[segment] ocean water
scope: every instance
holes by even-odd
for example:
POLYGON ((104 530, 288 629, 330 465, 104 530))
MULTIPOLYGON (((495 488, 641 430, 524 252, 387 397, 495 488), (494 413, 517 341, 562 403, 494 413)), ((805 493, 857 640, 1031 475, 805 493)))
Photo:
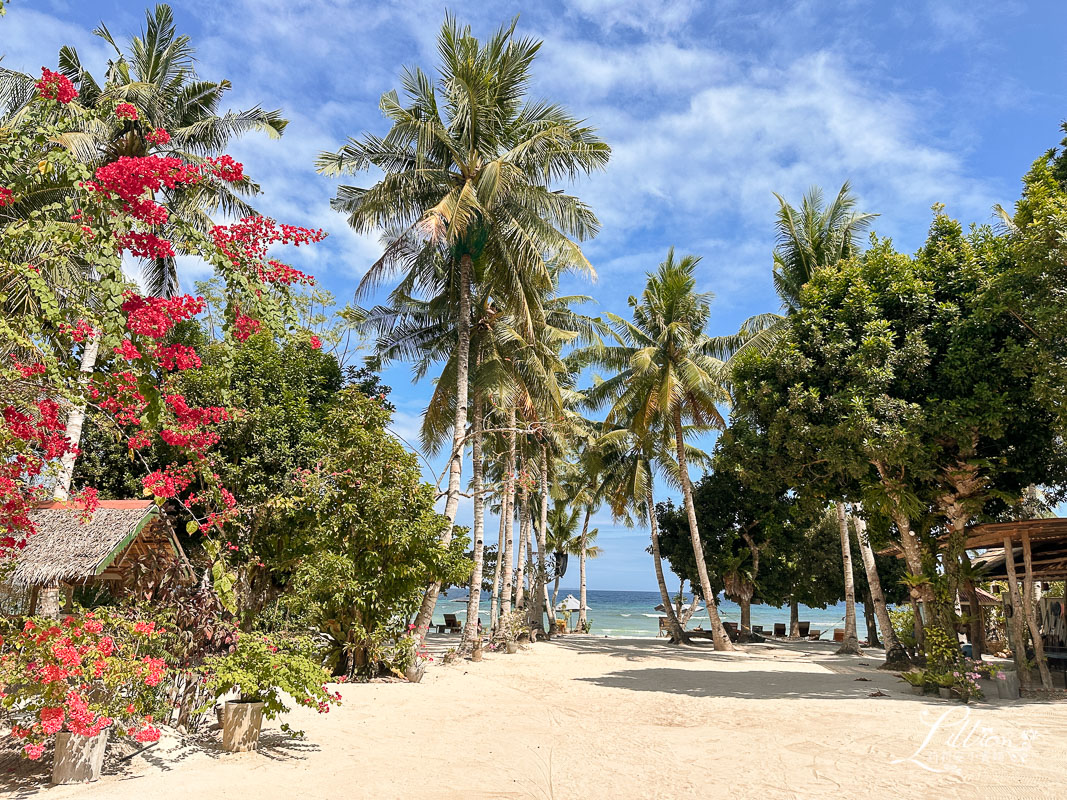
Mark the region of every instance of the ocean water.
MULTIPOLYGON (((656 637, 659 629, 658 618, 663 615, 654 609, 661 601, 659 592, 635 591, 587 590, 588 614, 592 634, 619 637, 656 637)), ((845 606, 843 602, 823 609, 812 609, 801 605, 799 617, 801 621, 810 621, 812 629, 823 631, 823 638, 832 638, 832 628, 844 626, 845 606)), ((779 608, 763 605, 752 605, 751 610, 752 625, 763 625, 765 630, 771 631, 775 623, 789 624, 789 606, 779 608)), ((442 623, 444 613, 455 614, 462 622, 466 617, 466 593, 454 589, 449 595, 440 597, 434 617, 435 623, 442 623)), ((740 607, 732 601, 722 599, 719 604, 720 619, 740 623, 740 607)), ((702 610, 695 615, 688 625, 690 629, 700 626, 707 630, 710 626, 706 611, 702 610)), ((859 639, 864 639, 867 633, 861 604, 857 604, 857 624, 859 639)), ((490 599, 484 592, 480 603, 479 618, 485 623, 488 619, 490 599)), ((561 587, 558 598, 559 603, 569 594, 578 597, 579 589, 561 587)), ((576 623, 577 612, 571 616, 571 625, 576 623)))

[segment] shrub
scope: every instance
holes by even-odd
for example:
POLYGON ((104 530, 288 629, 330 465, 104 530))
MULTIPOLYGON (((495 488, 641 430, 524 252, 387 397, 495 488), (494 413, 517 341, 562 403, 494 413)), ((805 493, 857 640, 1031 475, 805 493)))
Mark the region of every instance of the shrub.
POLYGON ((41 757, 47 737, 65 730, 78 735, 93 736, 108 728, 116 736, 131 736, 140 742, 158 741, 160 732, 152 723, 155 716, 168 709, 165 680, 169 667, 161 653, 160 638, 164 631, 153 622, 130 620, 108 614, 89 612, 79 616, 68 616, 61 621, 41 618, 27 619, 23 627, 0 639, 0 705, 11 718, 11 736, 24 740, 23 753, 32 760, 41 757))

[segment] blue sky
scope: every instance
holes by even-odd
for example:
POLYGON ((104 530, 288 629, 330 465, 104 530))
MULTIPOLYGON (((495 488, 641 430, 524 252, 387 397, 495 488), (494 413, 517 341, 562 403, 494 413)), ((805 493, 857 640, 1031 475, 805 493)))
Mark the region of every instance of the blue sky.
MULTIPOLYGON (((379 250, 375 238, 356 236, 327 205, 335 184, 313 173, 315 155, 365 131, 387 130, 377 108, 379 95, 396 86, 402 65, 434 65, 434 37, 446 6, 482 35, 519 13, 519 31, 545 40, 535 68, 535 94, 558 100, 596 127, 614 149, 609 169, 573 187, 599 213, 604 229, 585 249, 600 274, 595 286, 572 281, 564 290, 595 295, 600 309, 626 313, 626 296, 637 293, 670 246, 701 255, 700 288, 716 293, 711 333, 731 333, 747 315, 777 308, 769 274, 775 191, 794 201, 813 183, 831 192, 850 179, 864 210, 880 213, 875 229, 909 251, 921 244, 935 201, 964 221, 989 222, 993 203, 1009 206, 1018 196, 1019 178, 1035 157, 1058 141, 1058 124, 1067 114, 1067 53, 1062 42, 1063 2, 816 0, 755 3, 748 0, 658 3, 603 0, 473 3, 367 3, 332 0, 174 0, 178 26, 197 46, 201 76, 232 81, 231 107, 281 108, 291 122, 282 140, 249 137, 230 149, 265 190, 258 209, 286 222, 328 229, 327 243, 297 252, 296 266, 312 271, 344 303, 379 250)), ((72 43, 98 75, 108 55, 107 45, 89 33, 102 20, 120 40, 141 27, 145 4, 102 0, 12 0, 0 25, 0 49, 6 66, 30 72, 55 64, 59 46, 72 43)), ((589 586, 602 589, 654 589, 646 531, 618 529, 602 514, 597 520, 606 554, 590 567, 589 586)), ((386 372, 398 410, 395 429, 413 442, 430 387, 412 386, 404 366, 386 372)), ((186 286, 206 273, 190 263, 182 271, 186 286)), ((495 541, 495 520, 488 521, 487 540, 495 541)))

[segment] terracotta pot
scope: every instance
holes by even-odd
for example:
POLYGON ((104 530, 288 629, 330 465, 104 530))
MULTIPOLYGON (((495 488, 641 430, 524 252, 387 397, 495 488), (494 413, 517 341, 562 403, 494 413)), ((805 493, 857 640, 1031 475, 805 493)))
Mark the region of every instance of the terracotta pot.
POLYGON ((518 643, 515 641, 508 641, 506 644, 506 650, 507 654, 516 654, 518 650, 518 643))
POLYGON ((52 780, 53 784, 87 783, 99 780, 107 744, 108 731, 104 730, 96 736, 90 737, 65 732, 56 733, 54 761, 52 780))
POLYGON ((226 701, 223 707, 222 722, 223 734, 222 741, 223 749, 228 752, 245 752, 257 749, 261 731, 264 702, 226 701))
POLYGON ((480 662, 483 657, 483 651, 480 647, 472 651, 471 658, 472 662, 480 662))

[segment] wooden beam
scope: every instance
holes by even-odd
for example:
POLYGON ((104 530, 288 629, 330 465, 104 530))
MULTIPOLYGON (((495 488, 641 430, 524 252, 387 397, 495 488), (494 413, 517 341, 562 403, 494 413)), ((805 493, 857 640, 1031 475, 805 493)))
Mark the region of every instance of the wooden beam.
POLYGON ((1025 570, 1024 584, 1025 592, 1023 597, 1024 611, 1034 645, 1035 655, 1043 690, 1052 690, 1052 682, 1037 620, 1034 612, 1033 603, 1034 580, 1031 559, 1031 545, 1029 532, 1024 529, 1022 533, 1023 555, 1025 570))

